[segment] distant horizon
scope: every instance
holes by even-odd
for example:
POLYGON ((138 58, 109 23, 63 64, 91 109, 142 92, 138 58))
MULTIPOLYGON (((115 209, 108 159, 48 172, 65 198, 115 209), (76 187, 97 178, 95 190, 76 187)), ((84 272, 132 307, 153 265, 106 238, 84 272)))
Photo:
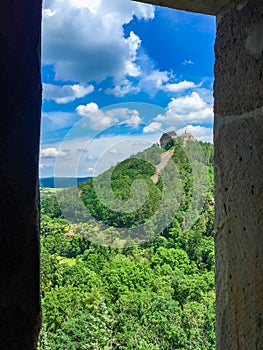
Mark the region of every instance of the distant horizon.
POLYGON ((45 177, 39 177, 39 179, 45 179, 58 178, 63 179, 63 178, 67 179, 72 178, 78 178, 82 179, 87 178, 92 178, 92 176, 88 176, 84 177, 86 176, 80 177, 71 177, 67 176, 61 177, 52 176, 49 176, 45 177))

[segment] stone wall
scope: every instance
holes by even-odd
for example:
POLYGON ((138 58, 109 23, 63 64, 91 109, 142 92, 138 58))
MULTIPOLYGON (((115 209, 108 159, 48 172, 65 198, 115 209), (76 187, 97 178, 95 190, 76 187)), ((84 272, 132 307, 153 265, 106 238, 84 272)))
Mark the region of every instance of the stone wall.
POLYGON ((228 3, 238 2, 238 0, 134 0, 132 1, 137 1, 165 7, 174 8, 174 9, 187 11, 199 13, 211 15, 215 15, 221 11, 228 3))
POLYGON ((40 324, 39 269, 38 176, 39 135, 41 102, 40 57, 41 0, 13 0, 0 2, 0 81, 1 85, 0 124, 1 135, 0 144, 0 172, 1 176, 0 187, 0 302, 0 350, 35 350, 40 324))
POLYGON ((263 349, 263 76, 263 0, 249 0, 230 7, 217 16, 217 35, 215 49, 216 56, 214 93, 215 99, 215 124, 214 129, 215 159, 216 235, 215 239, 216 251, 217 330, 217 350, 234 349, 263 349))

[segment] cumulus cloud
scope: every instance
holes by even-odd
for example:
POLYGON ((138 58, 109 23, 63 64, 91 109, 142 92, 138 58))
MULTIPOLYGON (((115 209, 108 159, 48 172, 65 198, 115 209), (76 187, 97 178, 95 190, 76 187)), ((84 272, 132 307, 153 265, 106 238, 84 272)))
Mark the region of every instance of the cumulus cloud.
POLYGON ((64 156, 68 155, 67 154, 67 153, 63 151, 59 151, 55 148, 51 147, 52 148, 46 148, 41 150, 40 152, 40 156, 46 158, 54 158, 64 156))
POLYGON ((164 128, 171 126, 180 125, 184 123, 187 124, 212 124, 213 120, 213 107, 203 100, 197 92, 193 92, 189 95, 176 98, 172 98, 168 105, 166 109, 166 113, 162 115, 160 114, 153 120, 160 123, 161 123, 164 128))
POLYGON ((206 102, 201 98, 197 92, 194 92, 190 94, 192 95, 187 95, 182 97, 176 98, 172 98, 172 99, 168 106, 171 110, 180 114, 187 114, 190 112, 203 110, 206 106, 206 102))
POLYGON ((50 100, 54 100, 56 103, 61 104, 65 104, 73 101, 79 98, 81 98, 94 91, 94 86, 92 85, 84 85, 80 84, 66 85, 61 86, 50 84, 45 84, 44 82, 43 87, 43 99, 50 100))
POLYGON ((124 24, 128 24, 135 16, 140 20, 149 20, 154 18, 154 8, 155 7, 126 0, 116 0, 112 1, 104 0, 45 0, 43 8, 43 63, 55 65, 55 79, 85 82, 83 81, 101 81, 108 77, 118 77, 128 75, 133 77, 140 75, 140 68, 136 63, 137 52, 140 46, 141 40, 135 33, 131 32, 129 36, 125 38, 123 27, 124 24))
MULTIPOLYGON (((93 91, 91 87, 84 85, 85 82, 98 83, 108 78, 108 83, 113 85, 104 87, 106 93, 111 94, 117 97, 122 97, 128 94, 136 94, 143 91, 153 96, 160 90, 170 93, 176 93, 197 87, 194 83, 189 81, 178 81, 172 72, 158 70, 155 65, 143 50, 141 38, 132 30, 128 35, 124 33, 123 26, 131 22, 135 16, 140 20, 153 20, 155 13, 155 8, 150 5, 143 4, 128 0, 44 0, 43 17, 43 39, 42 56, 44 64, 50 64, 54 66, 56 80, 79 82, 83 84, 65 85, 60 88, 50 85, 44 86, 44 98, 52 99, 59 103, 68 103, 93 91)), ((192 60, 185 60, 184 64, 192 64, 192 60)))
POLYGON ((160 131, 160 130, 162 126, 162 124, 158 122, 151 122, 151 123, 143 128, 143 133, 154 133, 160 131))
POLYGON ((184 80, 184 81, 177 83, 170 83, 165 85, 164 88, 165 91, 174 92, 180 92, 191 88, 195 88, 196 87, 195 83, 188 81, 184 80))
POLYGON ((96 130, 104 130, 110 127, 121 123, 130 124, 136 128, 142 121, 138 111, 136 110, 131 110, 127 108, 117 108, 106 111, 100 110, 97 104, 93 102, 84 105, 79 105, 76 109, 77 113, 81 116, 87 118, 90 124, 91 129, 96 130))
POLYGON ((82 116, 87 116, 98 111, 99 109, 98 105, 96 103, 92 102, 89 103, 85 105, 79 105, 76 109, 78 113, 82 116))
POLYGON ((130 59, 126 61, 126 68, 125 70, 127 75, 129 75, 131 77, 137 77, 140 75, 141 71, 140 67, 136 64, 137 55, 137 51, 139 48, 141 44, 141 41, 139 37, 132 31, 131 30, 130 35, 125 41, 128 45, 130 54, 130 59))

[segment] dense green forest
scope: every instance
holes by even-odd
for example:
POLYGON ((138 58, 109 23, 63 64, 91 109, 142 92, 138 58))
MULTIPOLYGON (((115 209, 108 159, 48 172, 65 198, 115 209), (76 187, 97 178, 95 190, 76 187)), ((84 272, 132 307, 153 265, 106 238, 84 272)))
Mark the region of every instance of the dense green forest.
POLYGON ((111 349, 166 350, 170 349, 193 350, 204 350, 215 349, 215 309, 214 268, 213 147, 210 143, 190 142, 183 146, 179 140, 168 143, 165 150, 173 150, 173 154, 155 185, 151 178, 161 159, 161 153, 166 151, 156 145, 124 161, 102 174, 96 179, 78 185, 78 189, 70 189, 53 194, 41 194, 41 283, 43 314, 43 325, 39 341, 39 350, 86 350, 111 349), (124 203, 135 202, 135 209, 119 211, 114 206, 113 199, 124 203), (106 189, 110 178, 111 192, 107 197, 106 189), (106 194, 103 200, 97 194, 101 192, 106 194), (205 162, 205 171, 200 171, 205 162), (132 186, 138 180, 138 187, 132 186))

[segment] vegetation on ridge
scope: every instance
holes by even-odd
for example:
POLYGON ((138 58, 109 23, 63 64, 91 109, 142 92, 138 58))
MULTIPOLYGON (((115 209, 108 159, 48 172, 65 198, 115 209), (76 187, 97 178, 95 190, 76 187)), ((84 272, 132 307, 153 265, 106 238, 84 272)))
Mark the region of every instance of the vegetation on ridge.
POLYGON ((168 146, 174 149, 172 160, 167 164, 156 185, 151 180, 155 167, 160 161, 160 153, 164 151, 156 145, 124 161, 100 176, 99 186, 106 186, 107 176, 111 173, 111 185, 114 196, 121 201, 128 201, 132 198, 136 201, 136 190, 132 192, 132 183, 137 179, 143 180, 147 190, 147 199, 141 207, 132 212, 117 213, 102 203, 91 180, 78 186, 78 191, 71 190, 59 191, 59 206, 55 195, 42 193, 41 204, 41 283, 43 310, 43 327, 39 342, 39 350, 85 350, 110 349, 167 350, 173 349, 190 350, 194 349, 203 350, 215 349, 215 337, 214 326, 215 316, 213 223, 214 219, 213 196, 213 146, 205 143, 189 142, 184 148, 175 143, 168 146), (206 159, 208 176, 204 180, 200 171, 202 161, 197 147, 201 147, 206 159), (203 205, 198 216, 196 212, 201 198, 196 195, 196 188, 201 191, 205 183, 206 189, 203 205), (167 184, 179 190, 171 193, 165 189, 167 184), (159 211, 164 192, 167 198, 164 206, 159 211), (177 205, 176 215, 171 218, 173 205, 177 205), (162 219, 163 228, 161 232, 156 236, 162 219), (84 209, 79 200, 78 194, 88 210, 84 209), (187 226, 187 222, 193 221, 193 225, 187 226), (196 184, 196 174, 200 177, 196 184), (140 229, 144 225, 143 236, 140 229), (159 216, 153 217, 157 210, 159 216), (171 210, 170 216, 164 217, 171 210))

